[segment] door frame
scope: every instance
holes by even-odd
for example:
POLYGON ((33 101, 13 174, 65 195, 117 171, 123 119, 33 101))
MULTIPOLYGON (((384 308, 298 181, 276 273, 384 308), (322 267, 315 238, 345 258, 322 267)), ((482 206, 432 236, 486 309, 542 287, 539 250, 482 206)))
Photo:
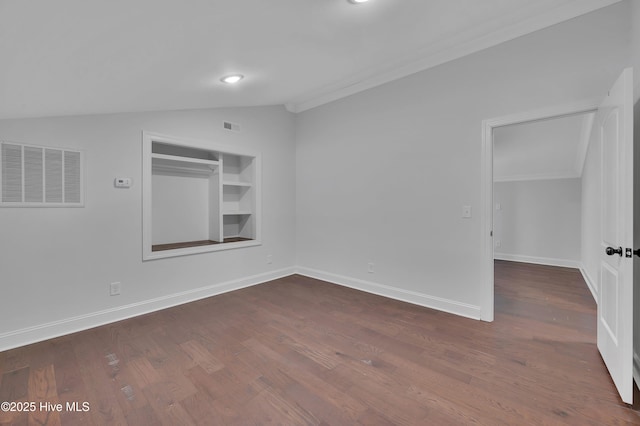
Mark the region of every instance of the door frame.
POLYGON ((601 101, 600 99, 591 99, 573 103, 548 107, 531 111, 518 113, 482 120, 482 152, 481 185, 482 211, 481 215, 482 229, 482 262, 483 266, 481 320, 490 322, 494 320, 494 268, 493 215, 493 130, 499 127, 541 120, 592 112, 597 111, 601 101))

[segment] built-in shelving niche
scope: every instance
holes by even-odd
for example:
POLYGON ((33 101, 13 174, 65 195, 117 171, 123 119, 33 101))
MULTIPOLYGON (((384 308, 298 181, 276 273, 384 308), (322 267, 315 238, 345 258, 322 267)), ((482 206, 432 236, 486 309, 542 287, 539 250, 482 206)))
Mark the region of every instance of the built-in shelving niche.
POLYGON ((251 246, 260 244, 260 157, 257 153, 235 150, 208 142, 187 140, 144 132, 143 141, 143 260, 153 259, 251 246))

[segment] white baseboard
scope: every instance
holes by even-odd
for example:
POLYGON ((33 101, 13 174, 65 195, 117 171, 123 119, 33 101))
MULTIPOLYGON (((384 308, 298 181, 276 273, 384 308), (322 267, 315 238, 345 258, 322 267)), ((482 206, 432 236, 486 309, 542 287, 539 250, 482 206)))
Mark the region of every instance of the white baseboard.
POLYGON ((389 286, 304 267, 292 267, 204 287, 130 304, 83 315, 76 316, 20 329, 0 334, 0 352, 53 338, 93 328, 213 296, 263 283, 297 273, 310 277, 374 294, 474 319, 480 319, 481 309, 477 306, 389 286))
POLYGON ((331 273, 300 266, 296 269, 298 274, 352 288, 366 292, 434 309, 454 314, 465 317, 479 320, 481 316, 481 308, 477 306, 415 292, 398 288, 331 273))
POLYGON ((521 255, 508 254, 502 253, 494 253, 494 259, 498 260, 502 260, 526 263, 538 264, 542 265, 553 266, 565 267, 572 268, 580 268, 580 262, 575 260, 562 259, 541 257, 521 255))
POLYGON ((597 305, 598 303, 598 292, 597 294, 595 283, 591 278, 584 267, 582 265, 579 269, 593 297, 597 305))
POLYGON ((6 350, 84 330, 168 308, 262 283, 294 274, 296 269, 291 267, 204 287, 165 296, 84 315, 77 316, 0 334, 0 351, 6 350))

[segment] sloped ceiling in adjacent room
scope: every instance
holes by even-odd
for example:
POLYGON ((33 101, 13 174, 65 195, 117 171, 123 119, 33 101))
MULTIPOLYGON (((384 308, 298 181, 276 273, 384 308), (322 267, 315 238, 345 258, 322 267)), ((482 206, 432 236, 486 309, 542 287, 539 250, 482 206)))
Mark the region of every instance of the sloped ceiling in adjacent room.
POLYGON ((372 0, 363 4, 353 4, 345 0, 184 0, 180 1, 162 0, 0 0, 0 118, 9 118, 136 111, 285 104, 290 111, 302 111, 445 62, 614 3, 620 0, 372 0), (218 80, 224 75, 238 72, 246 76, 241 85, 225 86, 218 80))
POLYGON ((534 180, 538 179, 575 178, 581 177, 587 150, 589 138, 595 113, 589 113, 500 127, 494 130, 494 181, 534 180))

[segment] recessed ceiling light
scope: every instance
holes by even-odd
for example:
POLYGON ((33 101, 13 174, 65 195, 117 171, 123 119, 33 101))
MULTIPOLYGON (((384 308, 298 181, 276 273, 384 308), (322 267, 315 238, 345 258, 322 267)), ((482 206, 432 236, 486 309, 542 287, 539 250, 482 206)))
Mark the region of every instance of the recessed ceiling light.
POLYGON ((369 0, 347 0, 351 3, 355 4, 364 3, 368 1, 369 0))
POLYGON ((244 78, 244 76, 240 74, 235 74, 233 75, 229 75, 222 78, 221 79, 222 82, 229 84, 233 84, 238 82, 244 78))

